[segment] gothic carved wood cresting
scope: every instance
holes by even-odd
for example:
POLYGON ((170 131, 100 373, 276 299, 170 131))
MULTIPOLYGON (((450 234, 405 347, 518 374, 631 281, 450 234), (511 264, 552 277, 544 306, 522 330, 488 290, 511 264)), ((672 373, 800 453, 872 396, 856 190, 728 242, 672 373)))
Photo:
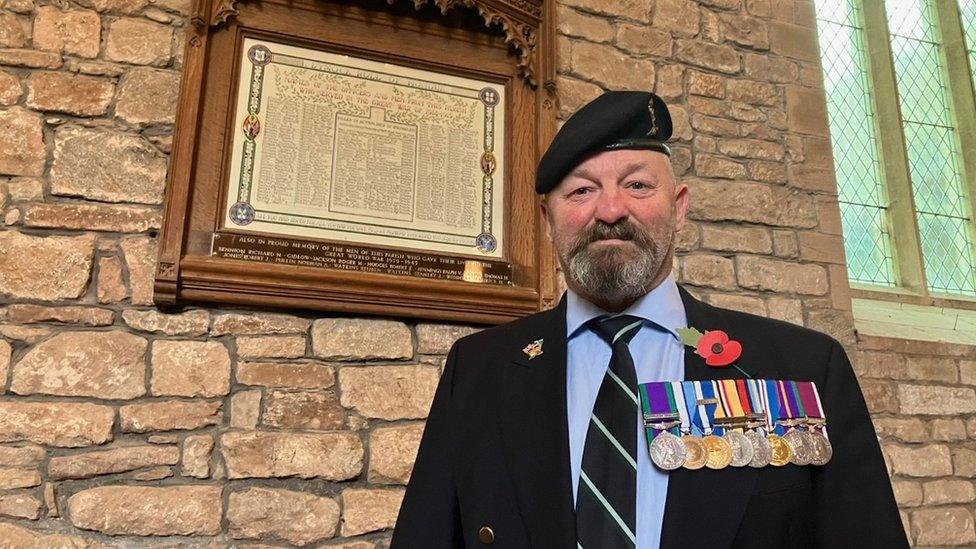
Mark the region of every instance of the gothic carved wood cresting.
POLYGON ((487 323, 503 322, 554 305, 556 297, 555 261, 545 232, 533 186, 535 165, 555 132, 554 2, 545 0, 193 0, 187 31, 183 73, 155 280, 155 300, 162 307, 201 301, 278 308, 299 308, 487 323), (508 266, 511 283, 490 285, 456 280, 432 280, 401 273, 343 271, 331 268, 252 262, 213 254, 215 243, 227 228, 220 224, 233 134, 241 129, 233 117, 244 39, 264 39, 308 49, 491 82, 504 86, 506 101, 505 134, 501 139, 507 161, 504 170, 504 231, 511 236, 500 262, 508 266))

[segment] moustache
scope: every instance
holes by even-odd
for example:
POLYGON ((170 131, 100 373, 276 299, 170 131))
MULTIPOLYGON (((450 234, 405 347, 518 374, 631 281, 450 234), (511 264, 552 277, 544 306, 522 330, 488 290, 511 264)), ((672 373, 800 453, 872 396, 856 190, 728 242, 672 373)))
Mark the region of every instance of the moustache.
POLYGON ((630 221, 625 220, 613 224, 609 224, 598 220, 595 224, 584 230, 577 238, 576 242, 571 251, 571 256, 579 253, 589 245, 597 241, 613 239, 634 241, 638 245, 642 246, 647 244, 649 240, 646 234, 630 221))

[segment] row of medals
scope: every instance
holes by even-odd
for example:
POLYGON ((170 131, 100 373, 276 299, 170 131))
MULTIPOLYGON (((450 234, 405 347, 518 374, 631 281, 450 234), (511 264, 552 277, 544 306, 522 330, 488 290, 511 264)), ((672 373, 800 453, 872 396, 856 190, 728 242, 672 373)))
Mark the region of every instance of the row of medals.
POLYGON ((824 424, 822 420, 810 418, 780 421, 777 423, 791 428, 783 437, 771 432, 765 435, 757 431, 757 427, 764 426, 765 422, 752 422, 745 424, 745 431, 727 428, 722 436, 710 434, 700 437, 686 432, 679 437, 671 433, 670 429, 680 425, 680 421, 652 424, 648 426, 661 431, 650 444, 650 454, 653 462, 662 470, 674 470, 682 467, 693 470, 704 468, 723 469, 729 466, 762 468, 768 465, 781 466, 791 463, 797 465, 825 465, 832 457, 832 448, 826 436, 814 427, 824 424))

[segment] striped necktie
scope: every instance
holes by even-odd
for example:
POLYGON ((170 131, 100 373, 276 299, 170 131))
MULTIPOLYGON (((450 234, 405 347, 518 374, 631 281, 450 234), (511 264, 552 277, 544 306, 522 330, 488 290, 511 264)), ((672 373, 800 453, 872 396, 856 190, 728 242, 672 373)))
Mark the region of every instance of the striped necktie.
POLYGON ((627 345, 639 330, 642 320, 627 314, 613 317, 601 317, 589 322, 590 328, 612 346, 612 355, 592 412, 585 441, 577 497, 577 532, 578 548, 587 549, 635 547, 637 430, 638 416, 637 378, 633 359, 627 345))

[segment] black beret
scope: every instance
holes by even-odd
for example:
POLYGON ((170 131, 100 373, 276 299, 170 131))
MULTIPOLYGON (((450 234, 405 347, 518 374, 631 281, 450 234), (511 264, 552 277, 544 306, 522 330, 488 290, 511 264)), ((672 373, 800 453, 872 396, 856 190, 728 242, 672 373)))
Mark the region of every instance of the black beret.
POLYGON ((645 149, 656 150, 670 155, 670 151, 665 142, 672 136, 672 122, 667 106, 661 98, 651 92, 629 91, 608 91, 584 106, 568 119, 556 135, 539 164, 536 177, 536 193, 544 194, 554 189, 571 170, 592 154, 599 151, 621 149, 645 149))

